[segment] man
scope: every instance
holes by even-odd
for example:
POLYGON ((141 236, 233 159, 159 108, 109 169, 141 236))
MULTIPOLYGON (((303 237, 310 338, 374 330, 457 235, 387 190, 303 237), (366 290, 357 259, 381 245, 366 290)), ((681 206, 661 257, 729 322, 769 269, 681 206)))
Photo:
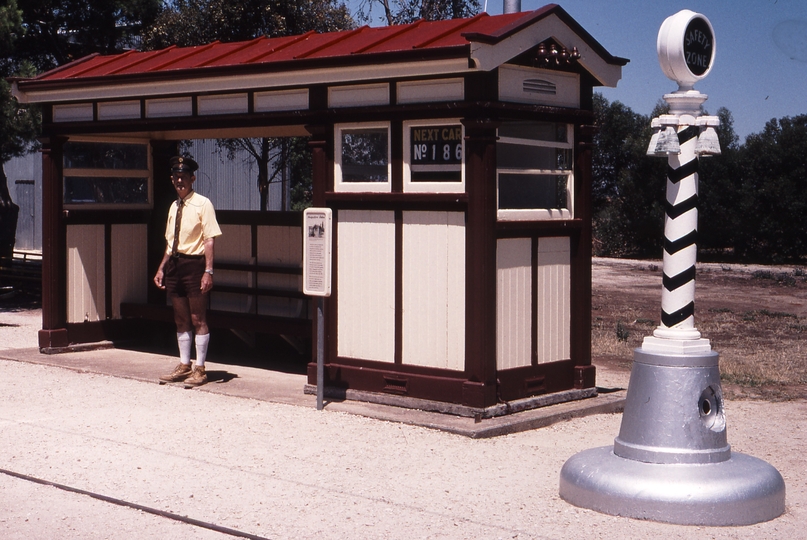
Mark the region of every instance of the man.
POLYGON ((212 203, 207 198, 192 190, 198 165, 192 158, 176 156, 170 160, 172 182, 179 198, 169 210, 165 234, 166 242, 166 251, 154 278, 154 283, 161 289, 165 289, 172 302, 177 332, 180 361, 172 373, 160 376, 162 382, 184 382, 185 386, 195 387, 206 383, 205 362, 209 341, 209 331, 206 321, 208 294, 213 284, 214 239, 221 234, 212 203), (196 364, 191 369, 191 355, 193 332, 195 332, 196 364))

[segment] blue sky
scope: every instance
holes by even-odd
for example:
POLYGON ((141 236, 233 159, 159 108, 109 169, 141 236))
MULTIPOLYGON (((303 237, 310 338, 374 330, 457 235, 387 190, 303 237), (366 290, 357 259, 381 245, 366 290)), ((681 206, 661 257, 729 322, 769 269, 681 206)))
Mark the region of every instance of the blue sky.
MULTIPOLYGON (((807 113, 807 0, 555 0, 611 53, 630 60, 617 87, 597 89, 610 101, 620 101, 638 113, 649 114, 664 94, 675 91, 678 86, 661 72, 656 52, 656 41, 659 29, 665 18, 683 9, 688 9, 706 15, 714 28, 716 41, 714 67, 706 78, 695 85, 696 89, 710 97, 704 107, 713 115, 719 107, 727 107, 734 117, 735 129, 742 141, 747 135, 761 131, 770 119, 807 113)), ((542 0, 522 0, 522 11, 533 10, 550 3, 542 0)), ((487 11, 492 15, 502 13, 503 0, 488 0, 487 11)), ((382 11, 376 7, 373 15, 381 15, 382 11)), ((348 5, 352 7, 358 0, 349 0, 348 5)))

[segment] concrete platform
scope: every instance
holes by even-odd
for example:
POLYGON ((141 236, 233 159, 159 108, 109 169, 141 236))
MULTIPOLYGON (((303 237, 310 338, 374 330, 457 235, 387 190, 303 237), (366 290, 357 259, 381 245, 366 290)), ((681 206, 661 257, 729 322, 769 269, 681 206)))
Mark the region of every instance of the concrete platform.
MULTIPOLYGON (((561 421, 584 416, 620 412, 624 409, 626 389, 601 389, 595 396, 489 418, 472 418, 395 406, 395 400, 384 404, 384 396, 376 395, 375 402, 326 398, 323 410, 343 412, 381 420, 425 427, 444 431, 472 438, 487 438, 539 428, 561 421)), ((100 374, 158 384, 158 376, 171 370, 177 364, 177 356, 119 348, 107 344, 85 349, 79 348, 56 354, 42 354, 38 348, 17 349, 0 351, 0 359, 65 368, 79 372, 100 374)), ((209 360, 206 364, 210 383, 188 392, 208 392, 264 401, 306 407, 316 408, 316 396, 305 392, 307 382, 303 366, 285 362, 265 368, 238 365, 234 362, 220 363, 209 360)))

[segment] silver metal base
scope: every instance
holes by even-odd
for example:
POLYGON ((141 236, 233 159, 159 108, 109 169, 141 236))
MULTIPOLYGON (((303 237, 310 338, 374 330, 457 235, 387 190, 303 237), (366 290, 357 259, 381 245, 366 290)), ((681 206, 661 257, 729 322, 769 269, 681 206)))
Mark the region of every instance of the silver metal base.
POLYGON ((775 468, 759 459, 732 451, 729 460, 713 463, 688 463, 666 464, 647 463, 617 456, 611 447, 601 447, 580 452, 566 462, 560 473, 560 497, 576 506, 614 515, 684 525, 723 526, 749 525, 774 519, 785 511, 785 484, 783 478, 775 468))

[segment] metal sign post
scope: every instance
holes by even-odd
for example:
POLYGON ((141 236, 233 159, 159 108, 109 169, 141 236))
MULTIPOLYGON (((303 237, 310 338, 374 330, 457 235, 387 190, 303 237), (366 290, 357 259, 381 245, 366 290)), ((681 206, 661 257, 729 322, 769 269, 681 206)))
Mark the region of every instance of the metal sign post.
POLYGON ((636 348, 620 431, 612 446, 583 451, 567 461, 561 471, 560 496, 572 504, 610 514, 680 524, 722 526, 746 525, 775 519, 785 511, 785 483, 777 470, 762 460, 731 451, 726 434, 726 423, 717 354, 694 326, 695 268, 697 249, 698 162, 701 156, 721 153, 714 127, 720 124, 716 117, 701 116, 701 106, 708 98, 692 87, 712 70, 715 48, 714 30, 706 17, 685 9, 663 21, 656 46, 663 72, 680 86, 677 92, 663 96, 671 112, 652 121, 654 131, 647 154, 668 158, 661 308, 661 325, 636 348))
POLYGON ((324 397, 324 298, 331 295, 331 264, 332 242, 332 210, 328 208, 309 208, 304 211, 303 222, 303 290, 304 294, 318 297, 317 306, 317 410, 322 410, 324 397))

